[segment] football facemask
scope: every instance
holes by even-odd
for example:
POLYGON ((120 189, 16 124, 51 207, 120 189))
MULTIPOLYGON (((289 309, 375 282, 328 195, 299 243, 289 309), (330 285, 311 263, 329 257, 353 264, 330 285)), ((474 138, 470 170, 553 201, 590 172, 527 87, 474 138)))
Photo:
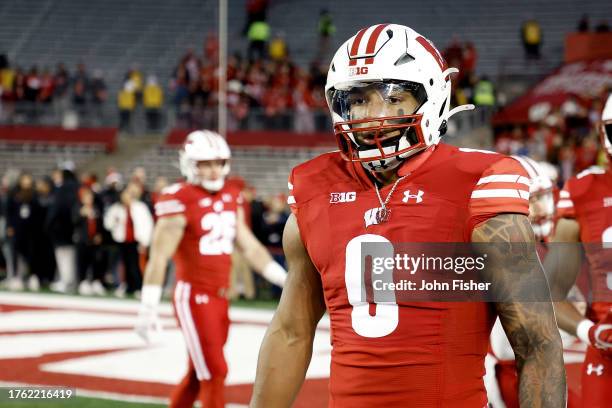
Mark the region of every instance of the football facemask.
POLYGON ((372 171, 382 171, 394 168, 405 158, 427 147, 420 126, 423 114, 415 114, 427 99, 426 93, 420 84, 407 81, 378 81, 374 82, 353 82, 344 86, 337 86, 329 89, 327 93, 328 102, 334 116, 334 131, 343 159, 361 163, 372 171))

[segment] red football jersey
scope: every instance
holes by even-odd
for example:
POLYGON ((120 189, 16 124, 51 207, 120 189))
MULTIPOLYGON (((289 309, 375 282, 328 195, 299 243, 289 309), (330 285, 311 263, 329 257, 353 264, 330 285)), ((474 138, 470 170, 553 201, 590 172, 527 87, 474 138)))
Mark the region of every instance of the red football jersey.
MULTIPOLYGON (((288 201, 297 219, 304 244, 321 277, 325 299, 331 323, 332 355, 330 382, 330 407, 372 407, 376 406, 429 407, 485 407, 487 400, 482 378, 490 331, 495 317, 488 305, 481 302, 413 302, 399 301, 394 304, 379 304, 363 302, 362 295, 367 288, 360 269, 352 260, 359 259, 360 244, 364 242, 469 242, 473 227, 500 213, 519 213, 527 215, 529 210, 529 179, 523 167, 513 159, 496 153, 456 148, 441 143, 433 151, 416 169, 407 169, 419 156, 406 163, 398 172, 405 177, 398 183, 388 205, 392 214, 387 222, 378 223, 371 210, 380 207, 374 187, 361 165, 344 161, 338 152, 327 153, 294 168, 289 179, 290 194, 288 201)), ((379 191, 384 201, 393 186, 389 184, 379 191)))
POLYGON ((242 200, 239 188, 231 183, 227 183, 219 192, 212 193, 199 186, 188 183, 177 183, 164 189, 155 206, 156 217, 165 217, 181 214, 186 217, 187 222, 182 239, 173 258, 176 266, 176 279, 188 282, 201 289, 217 293, 229 288, 229 277, 231 266, 231 254, 233 250, 236 231, 237 208, 242 204, 242 200))
POLYGON ((576 219, 580 227, 580 239, 585 245, 585 252, 589 267, 589 277, 591 294, 586 299, 596 299, 590 303, 586 316, 595 321, 601 320, 612 306, 612 302, 602 301, 612 298, 612 261, 607 244, 612 243, 612 171, 597 167, 592 167, 580 173, 576 176, 568 180, 560 194, 560 200, 557 206, 557 213, 559 217, 576 219))

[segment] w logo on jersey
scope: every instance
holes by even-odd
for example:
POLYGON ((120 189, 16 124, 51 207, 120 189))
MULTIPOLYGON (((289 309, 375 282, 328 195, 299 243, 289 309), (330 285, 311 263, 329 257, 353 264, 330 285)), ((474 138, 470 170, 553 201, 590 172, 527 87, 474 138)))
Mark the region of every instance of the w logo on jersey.
POLYGON ((418 190, 417 194, 410 194, 410 190, 408 190, 404 192, 404 196, 401 202, 408 203, 411 201, 409 200, 415 200, 416 203, 419 203, 423 201, 423 199, 424 191, 420 190, 418 190))
POLYGON ((378 207, 379 208, 373 208, 366 211, 364 215, 365 226, 366 228, 371 225, 375 225, 380 224, 388 220, 391 212, 390 209, 378 207))

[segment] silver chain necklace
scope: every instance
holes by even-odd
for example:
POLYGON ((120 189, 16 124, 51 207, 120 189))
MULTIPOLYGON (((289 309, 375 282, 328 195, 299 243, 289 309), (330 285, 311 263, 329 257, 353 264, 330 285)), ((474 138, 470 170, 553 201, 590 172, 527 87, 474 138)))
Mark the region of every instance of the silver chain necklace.
POLYGON ((390 201, 391 197, 400 181, 404 179, 407 176, 402 176, 396 180, 386 198, 384 201, 382 200, 379 189, 376 183, 374 183, 377 196, 381 206, 379 210, 376 215, 376 219, 379 224, 385 222, 389 220, 391 214, 391 210, 387 206, 388 202, 390 201))

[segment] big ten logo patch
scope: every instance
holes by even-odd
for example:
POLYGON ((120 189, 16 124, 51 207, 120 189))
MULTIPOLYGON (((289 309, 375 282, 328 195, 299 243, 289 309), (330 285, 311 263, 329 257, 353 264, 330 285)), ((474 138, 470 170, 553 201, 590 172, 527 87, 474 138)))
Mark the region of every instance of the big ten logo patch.
POLYGON ((339 203, 354 202, 356 199, 356 192, 333 192, 331 193, 330 194, 330 203, 335 204, 335 203, 339 203))

